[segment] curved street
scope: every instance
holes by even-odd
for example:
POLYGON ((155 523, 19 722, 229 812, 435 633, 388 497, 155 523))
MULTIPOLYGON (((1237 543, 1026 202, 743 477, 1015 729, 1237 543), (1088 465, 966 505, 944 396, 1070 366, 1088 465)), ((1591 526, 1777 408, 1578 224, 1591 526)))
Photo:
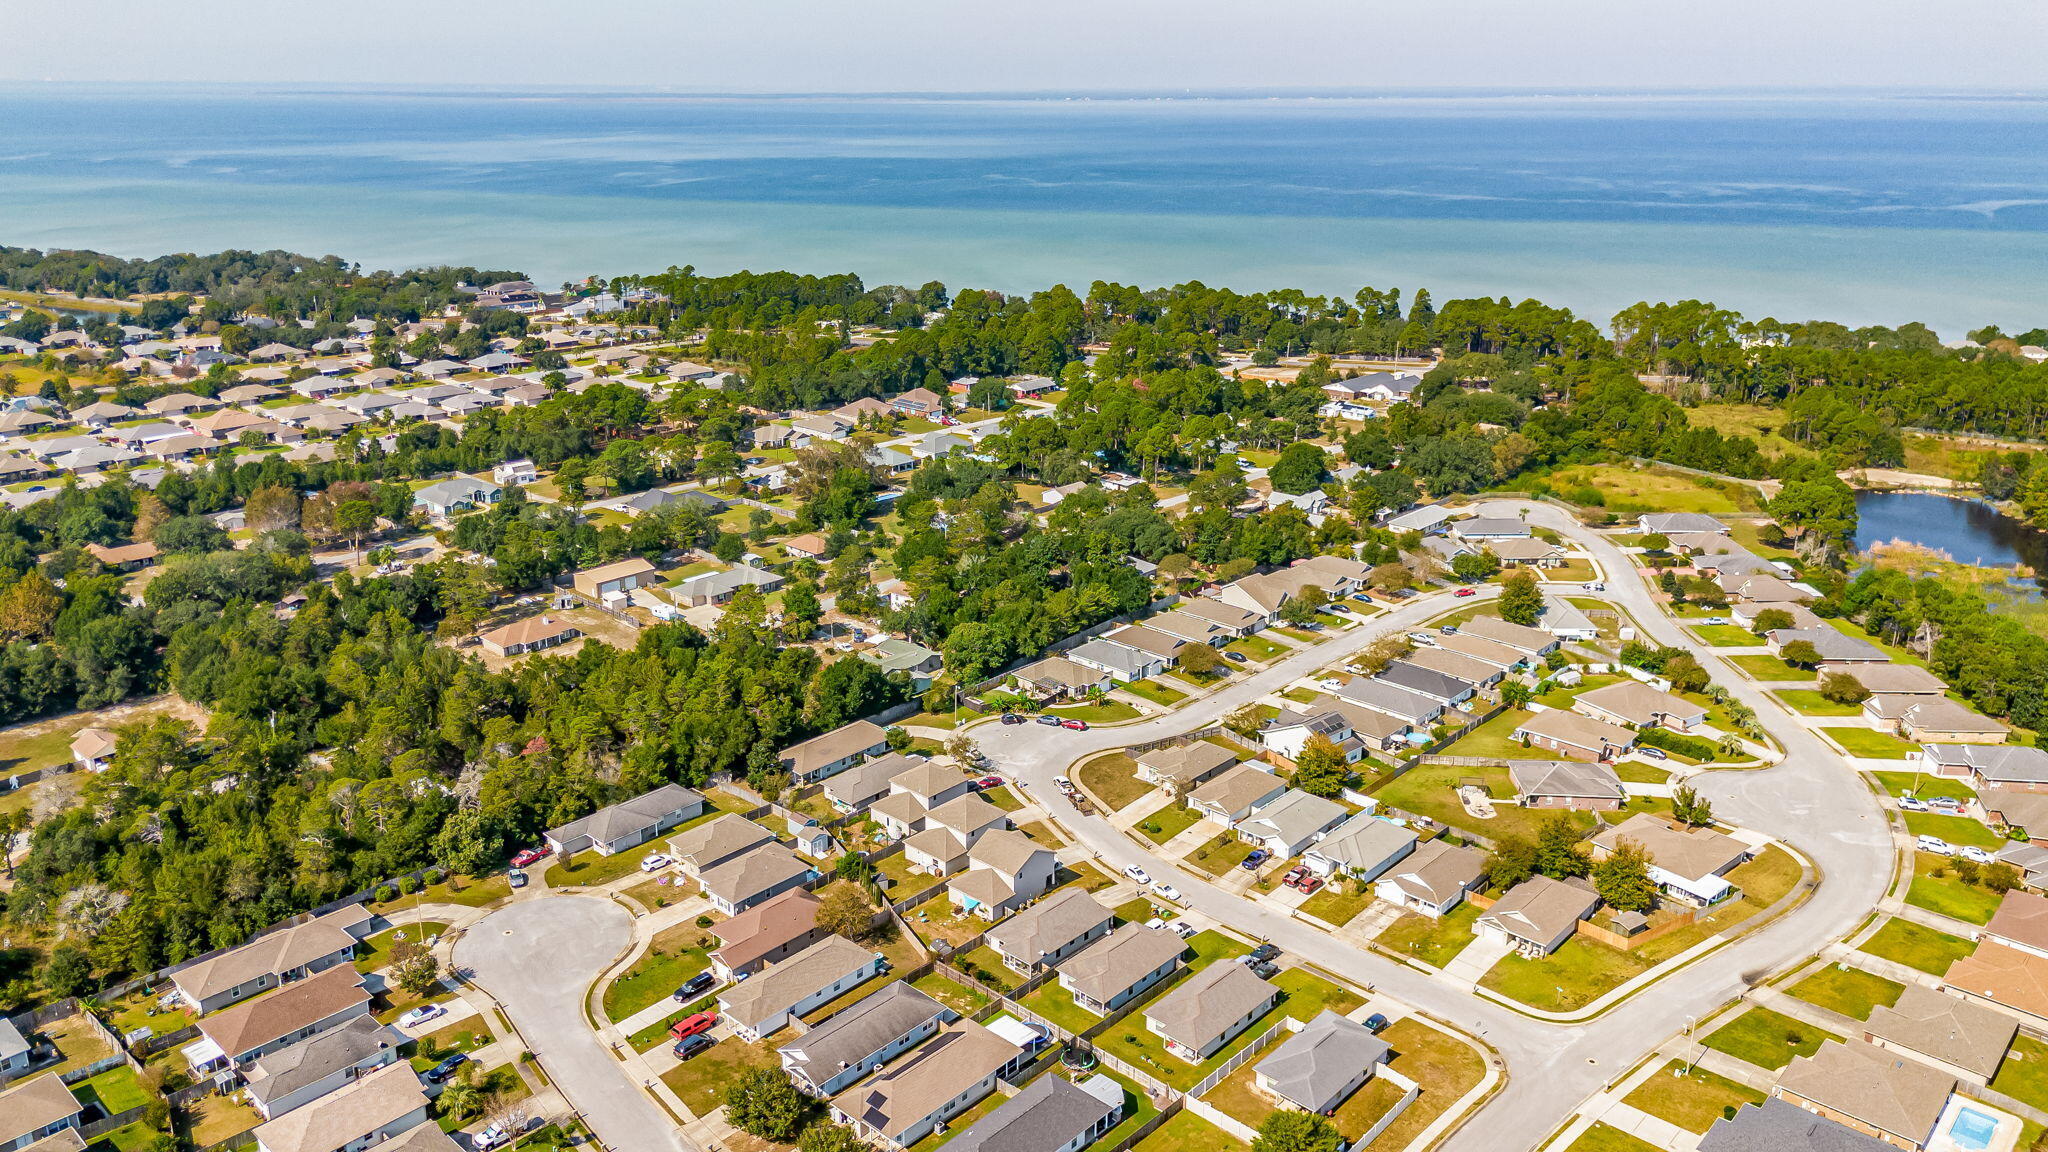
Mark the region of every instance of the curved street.
MULTIPOLYGON (((1707 772, 1691 781, 1724 820, 1783 839, 1813 860, 1823 880, 1808 900, 1772 923, 1710 953, 1591 1021, 1571 1025, 1545 1021, 1463 992, 1444 980, 1344 944, 1318 929, 1166 864, 1172 881, 1199 912, 1465 1029, 1493 1047, 1508 1066, 1508 1085, 1442 1147, 1460 1152, 1492 1152, 1538 1145, 1588 1097, 1677 1032, 1740 995, 1752 981, 1808 956, 1853 929, 1877 904, 1891 881, 1895 851, 1885 814, 1846 761, 1790 717, 1770 695, 1664 615, 1634 563, 1610 540, 1550 506, 1521 500, 1480 504, 1480 515, 1521 515, 1578 543, 1606 573, 1605 599, 1628 613, 1651 642, 1687 648, 1732 696, 1750 706, 1787 754, 1770 769, 1707 772)), ((1117 871, 1132 863, 1159 869, 1163 863, 1098 816, 1082 816, 1052 783, 1087 756, 1208 726, 1242 705, 1363 649, 1380 636, 1413 628, 1451 607, 1444 596, 1428 596, 1373 618, 1367 625, 1298 652, 1163 717, 1080 733, 1037 725, 970 729, 999 768, 1020 781, 1083 845, 1117 871)))

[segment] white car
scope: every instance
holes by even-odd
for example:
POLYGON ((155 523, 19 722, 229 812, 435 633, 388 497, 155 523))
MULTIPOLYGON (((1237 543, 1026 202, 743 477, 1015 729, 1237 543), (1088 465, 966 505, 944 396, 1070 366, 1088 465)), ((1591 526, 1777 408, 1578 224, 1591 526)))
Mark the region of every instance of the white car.
POLYGON ((1142 867, 1135 865, 1126 867, 1123 871, 1126 876, 1142 885, 1151 883, 1149 875, 1142 867))
POLYGON ((1162 882, 1151 885, 1153 893, 1163 899, 1176 904, 1183 902, 1183 898, 1176 888, 1170 884, 1162 882))
POLYGON ((437 1004, 427 1004, 411 1009, 398 1018, 397 1023, 401 1028, 412 1028, 438 1018, 446 1014, 446 1010, 437 1004))
POLYGON ((1071 793, 1075 791, 1075 787, 1069 778, 1062 776, 1055 776, 1054 779, 1055 786, 1064 793, 1071 793))
POLYGON ((647 855, 640 863, 639 867, 642 872, 654 872, 669 867, 672 862, 667 856, 659 853, 647 855))
POLYGON ((1170 926, 1171 930, 1183 939, 1190 939, 1199 933, 1195 926, 1184 921, 1175 921, 1170 926))
POLYGON ((1926 812, 1930 810, 1930 805, 1925 801, 1912 796, 1901 796, 1896 803, 1901 810, 1915 812, 1926 812))
POLYGON ((1995 857, 1989 852, 1981 847, 1971 846, 1962 846, 1957 849, 1956 854, 1963 858, 1980 864, 1989 865, 1996 862, 1995 857))
POLYGON ((1937 837, 1929 835, 1922 835, 1917 838, 1917 848, 1922 851, 1945 856, 1951 856, 1956 854, 1956 849, 1945 841, 1937 837))

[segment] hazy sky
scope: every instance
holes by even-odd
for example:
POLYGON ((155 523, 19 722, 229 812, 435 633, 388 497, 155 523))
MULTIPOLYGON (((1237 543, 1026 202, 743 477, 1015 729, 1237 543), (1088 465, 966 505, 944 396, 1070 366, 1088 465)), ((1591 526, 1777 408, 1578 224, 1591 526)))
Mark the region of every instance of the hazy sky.
POLYGON ((1433 86, 1668 87, 1838 86, 2040 88, 2048 85, 2042 54, 2048 5, 2033 0, 1445 0, 1012 0, 1006 4, 959 0, 490 0, 0 0, 0 79, 38 81, 223 81, 615 86, 746 92, 1433 86))

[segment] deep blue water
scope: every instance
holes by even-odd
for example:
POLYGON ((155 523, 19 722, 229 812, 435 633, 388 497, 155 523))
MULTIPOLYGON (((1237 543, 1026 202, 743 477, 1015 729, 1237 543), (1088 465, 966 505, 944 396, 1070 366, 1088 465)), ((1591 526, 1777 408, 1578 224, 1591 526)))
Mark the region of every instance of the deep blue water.
POLYGON ((523 268, 546 280, 692 263, 705 270, 776 266, 1027 290, 1055 280, 1160 283, 1193 278, 1248 289, 1282 286, 1348 293, 1364 283, 1545 298, 1600 318, 1638 298, 1708 297, 1755 316, 2028 327, 2041 322, 2048 269, 2048 103, 2032 100, 1889 98, 1402 97, 1305 99, 797 98, 14 87, 0 91, 0 242, 104 248, 127 254, 222 246, 310 248, 387 266, 452 260, 523 268))
POLYGON ((1892 540, 1902 540, 1942 552, 1958 563, 1986 567, 2008 567, 2022 563, 2040 573, 2048 573, 2048 535, 2002 513, 1980 500, 1955 498, 1931 493, 1859 491, 1856 495, 1859 524, 1854 543, 1860 551, 1892 540))

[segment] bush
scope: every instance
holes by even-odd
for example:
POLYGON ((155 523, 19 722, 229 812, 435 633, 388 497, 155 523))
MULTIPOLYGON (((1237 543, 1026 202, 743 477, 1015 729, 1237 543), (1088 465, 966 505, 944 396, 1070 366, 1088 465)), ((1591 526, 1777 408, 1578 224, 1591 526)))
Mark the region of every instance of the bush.
POLYGON ((1653 727, 1638 731, 1638 743, 1702 761, 1712 760, 1716 756, 1717 749, 1714 743, 1705 739, 1672 732, 1666 729, 1653 727))
POLYGON ((447 870, 439 867, 429 867, 424 874, 424 883, 428 886, 438 885, 445 882, 448 876, 447 870))
POLYGON ((374 901, 378 903, 387 903, 396 898, 396 893, 390 886, 386 885, 377 888, 373 894, 374 901))
POLYGON ((418 880, 414 876, 408 875, 399 878, 396 883, 399 893, 403 895, 412 895, 418 888, 418 880))
POLYGON ((700 915, 695 922, 697 927, 702 928, 711 928, 715 922, 709 915, 700 915))

